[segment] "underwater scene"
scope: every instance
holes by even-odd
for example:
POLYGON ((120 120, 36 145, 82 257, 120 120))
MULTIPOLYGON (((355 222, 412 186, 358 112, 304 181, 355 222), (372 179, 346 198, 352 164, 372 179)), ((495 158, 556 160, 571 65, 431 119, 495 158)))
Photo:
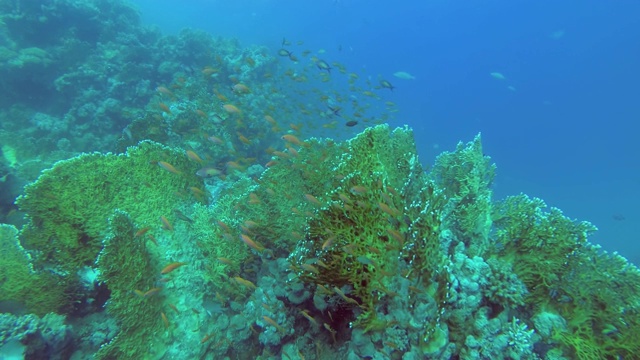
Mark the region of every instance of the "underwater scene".
POLYGON ((640 360, 640 248, 638 244, 640 187, 639 117, 640 5, 632 1, 604 2, 438 1, 166 0, 0 0, 0 360, 39 359, 277 359, 298 360, 531 359, 640 360))

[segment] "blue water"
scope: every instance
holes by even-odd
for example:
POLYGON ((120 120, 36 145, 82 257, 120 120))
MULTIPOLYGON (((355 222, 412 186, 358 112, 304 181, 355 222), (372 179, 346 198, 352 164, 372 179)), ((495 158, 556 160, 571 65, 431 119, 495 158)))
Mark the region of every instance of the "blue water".
POLYGON ((414 128, 420 155, 429 164, 440 151, 452 149, 458 141, 469 141, 477 132, 482 132, 486 153, 498 164, 495 198, 522 192, 543 198, 551 206, 559 207, 570 217, 593 222, 601 230, 591 239, 609 250, 615 250, 640 263, 640 208, 640 151, 637 146, 640 124, 640 41, 640 2, 628 0, 618 1, 373 1, 365 0, 305 1, 296 0, 248 1, 179 1, 137 0, 145 23, 159 26, 164 32, 175 33, 185 27, 199 28, 224 37, 236 37, 244 45, 259 44, 277 50, 283 37, 295 41, 304 41, 304 48, 326 50, 325 58, 341 62, 361 76, 390 79, 397 88, 385 98, 397 103, 399 108, 394 125, 407 124, 414 128), (395 71, 406 71, 415 76, 415 81, 393 78, 395 71), (504 80, 491 77, 492 71, 504 74, 504 80))

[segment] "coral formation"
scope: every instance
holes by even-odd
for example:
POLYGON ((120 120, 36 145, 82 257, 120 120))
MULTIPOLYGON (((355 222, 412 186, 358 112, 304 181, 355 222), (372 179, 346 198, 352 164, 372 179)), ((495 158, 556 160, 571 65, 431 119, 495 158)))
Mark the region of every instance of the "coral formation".
POLYGON ((102 246, 101 239, 106 232, 108 214, 117 207, 130 213, 139 228, 149 227, 158 231, 162 225, 159 217, 164 216, 176 222, 174 211, 188 194, 189 187, 202 187, 202 180, 194 175, 198 166, 179 151, 151 142, 142 142, 139 146, 130 148, 126 154, 84 154, 58 163, 51 169, 44 172, 37 181, 27 186, 24 194, 17 201, 18 206, 29 215, 29 223, 21 230, 20 239, 22 246, 33 255, 34 264, 39 268, 52 268, 65 277, 76 273, 79 268, 92 265, 102 246), (165 162, 180 170, 179 174, 172 173, 159 166, 159 162, 165 162))

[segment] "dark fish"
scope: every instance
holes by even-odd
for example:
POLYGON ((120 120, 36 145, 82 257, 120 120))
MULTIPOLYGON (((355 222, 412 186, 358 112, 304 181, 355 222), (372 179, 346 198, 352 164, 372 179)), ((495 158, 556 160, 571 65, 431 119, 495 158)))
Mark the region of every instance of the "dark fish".
POLYGON ((349 127, 352 127, 358 124, 358 121, 352 120, 347 122, 346 123, 345 125, 349 127))
POLYGON ((326 70, 329 74, 331 69, 332 69, 328 63, 323 60, 318 60, 316 64, 319 69, 322 70, 326 70))
POLYGON ((380 84, 382 88, 387 88, 393 91, 394 87, 395 88, 389 81, 385 80, 380 80, 380 84))
POLYGON ((179 210, 178 209, 174 209, 174 212, 177 218, 184 221, 191 223, 193 223, 193 220, 185 215, 179 210))
POLYGON ((626 219, 624 215, 619 213, 615 213, 617 214, 612 215, 613 220, 618 221, 624 221, 626 219))
POLYGON ((278 53, 279 56, 284 56, 289 57, 293 54, 291 52, 283 48, 279 50, 278 53))
POLYGON ((341 111, 341 109, 340 107, 336 107, 328 106, 327 104, 328 109, 331 111, 331 115, 340 117, 341 116, 339 112, 341 111))

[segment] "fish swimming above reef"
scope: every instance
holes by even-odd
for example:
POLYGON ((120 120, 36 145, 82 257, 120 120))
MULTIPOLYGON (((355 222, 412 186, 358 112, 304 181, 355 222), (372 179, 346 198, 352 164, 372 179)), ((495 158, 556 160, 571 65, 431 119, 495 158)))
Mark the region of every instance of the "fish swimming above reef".
POLYGON ((316 66, 321 70, 325 70, 329 73, 332 68, 330 66, 326 61, 322 60, 318 60, 316 63, 316 66))
POLYGON ((393 91, 393 90, 395 87, 389 81, 382 79, 384 80, 380 80, 380 86, 383 88, 387 88, 393 91))
POLYGON ((407 80, 414 80, 416 79, 415 76, 414 76, 407 72, 402 71, 398 71, 393 74, 396 78, 407 80))
POLYGON ((494 78, 498 79, 499 80, 506 80, 506 78, 502 73, 498 72, 491 72, 490 75, 494 78))
POLYGON ((290 59, 295 61, 295 56, 294 58, 293 53, 283 48, 282 48, 278 50, 278 55, 283 57, 287 57, 290 59))

